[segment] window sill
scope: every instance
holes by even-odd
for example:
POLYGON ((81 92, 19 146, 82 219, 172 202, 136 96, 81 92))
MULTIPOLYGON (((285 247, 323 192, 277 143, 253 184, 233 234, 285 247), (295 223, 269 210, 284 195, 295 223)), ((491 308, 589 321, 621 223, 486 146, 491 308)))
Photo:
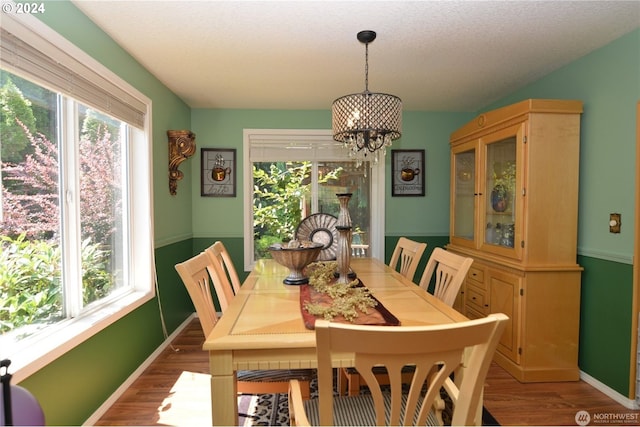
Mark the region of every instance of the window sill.
MULTIPOLYGON (((10 373, 12 373, 12 382, 16 384, 35 373, 56 359, 77 346, 153 298, 154 292, 131 292, 115 300, 110 304, 78 318, 45 328, 31 337, 10 345, 7 351, 0 352, 0 359, 11 359, 10 373)), ((8 347, 3 345, 4 349, 8 347)))

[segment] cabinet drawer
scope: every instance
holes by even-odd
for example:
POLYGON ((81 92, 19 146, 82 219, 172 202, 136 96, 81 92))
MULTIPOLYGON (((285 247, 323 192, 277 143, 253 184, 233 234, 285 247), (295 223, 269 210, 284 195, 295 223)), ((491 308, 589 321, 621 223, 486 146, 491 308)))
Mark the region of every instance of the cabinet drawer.
POLYGON ((467 274, 467 278, 475 283, 474 284, 474 285, 482 288, 485 288, 484 281, 484 269, 480 268, 477 267, 472 265, 469 270, 467 274))
POLYGON ((489 314, 489 305, 486 296, 484 292, 480 292, 476 290, 472 286, 467 287, 466 294, 466 303, 474 309, 478 310, 486 315, 489 314))

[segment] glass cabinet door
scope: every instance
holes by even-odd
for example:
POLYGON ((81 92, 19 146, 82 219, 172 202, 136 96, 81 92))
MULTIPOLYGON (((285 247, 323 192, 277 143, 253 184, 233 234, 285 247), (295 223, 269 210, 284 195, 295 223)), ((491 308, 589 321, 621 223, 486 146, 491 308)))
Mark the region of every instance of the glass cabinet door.
POLYGON ((459 244, 472 247, 475 247, 476 229, 476 202, 478 191, 476 181, 476 172, 477 146, 475 142, 464 144, 454 149, 452 159, 452 179, 453 187, 452 191, 453 207, 451 220, 452 222, 451 229, 452 233, 451 238, 459 244))
POLYGON ((521 173, 518 169, 520 151, 518 147, 522 146, 523 126, 518 125, 493 134, 490 140, 481 140, 485 159, 485 175, 482 184, 481 192, 484 196, 481 210, 484 214, 482 224, 484 228, 482 243, 483 249, 496 252, 501 251, 502 255, 519 256, 520 250, 519 240, 521 227, 519 214, 521 210, 520 177, 521 173))
POLYGON ((524 142, 525 122, 495 132, 485 137, 468 141, 452 147, 451 168, 451 195, 452 203, 451 214, 450 239, 454 244, 519 259, 521 255, 523 197, 523 173, 521 165, 524 164, 524 142))

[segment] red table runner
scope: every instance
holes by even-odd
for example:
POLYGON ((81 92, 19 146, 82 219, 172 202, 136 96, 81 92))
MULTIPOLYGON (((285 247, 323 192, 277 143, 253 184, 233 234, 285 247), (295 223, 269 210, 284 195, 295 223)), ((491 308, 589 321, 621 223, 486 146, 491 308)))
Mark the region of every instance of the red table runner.
MULTIPOLYGON (((359 316, 352 321, 347 320, 342 316, 337 316, 331 320, 335 322, 366 325, 399 326, 400 322, 392 313, 387 310, 381 302, 372 295, 370 296, 377 302, 376 306, 369 309, 367 313, 360 312, 359 316)), ((314 329, 316 319, 321 318, 311 314, 305 309, 305 302, 318 303, 326 306, 330 306, 332 302, 331 297, 326 294, 317 292, 311 285, 300 285, 300 308, 306 329, 314 329)), ((360 286, 365 286, 358 278, 360 286)))

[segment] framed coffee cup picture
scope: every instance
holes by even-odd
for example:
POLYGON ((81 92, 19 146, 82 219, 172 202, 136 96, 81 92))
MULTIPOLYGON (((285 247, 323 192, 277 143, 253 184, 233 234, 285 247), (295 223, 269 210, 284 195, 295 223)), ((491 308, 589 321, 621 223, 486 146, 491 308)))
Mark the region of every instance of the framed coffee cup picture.
POLYGON ((392 196, 425 196, 425 150, 391 150, 392 156, 392 196))
POLYGON ((223 149, 201 148, 201 196, 212 197, 236 197, 236 149, 223 149))

